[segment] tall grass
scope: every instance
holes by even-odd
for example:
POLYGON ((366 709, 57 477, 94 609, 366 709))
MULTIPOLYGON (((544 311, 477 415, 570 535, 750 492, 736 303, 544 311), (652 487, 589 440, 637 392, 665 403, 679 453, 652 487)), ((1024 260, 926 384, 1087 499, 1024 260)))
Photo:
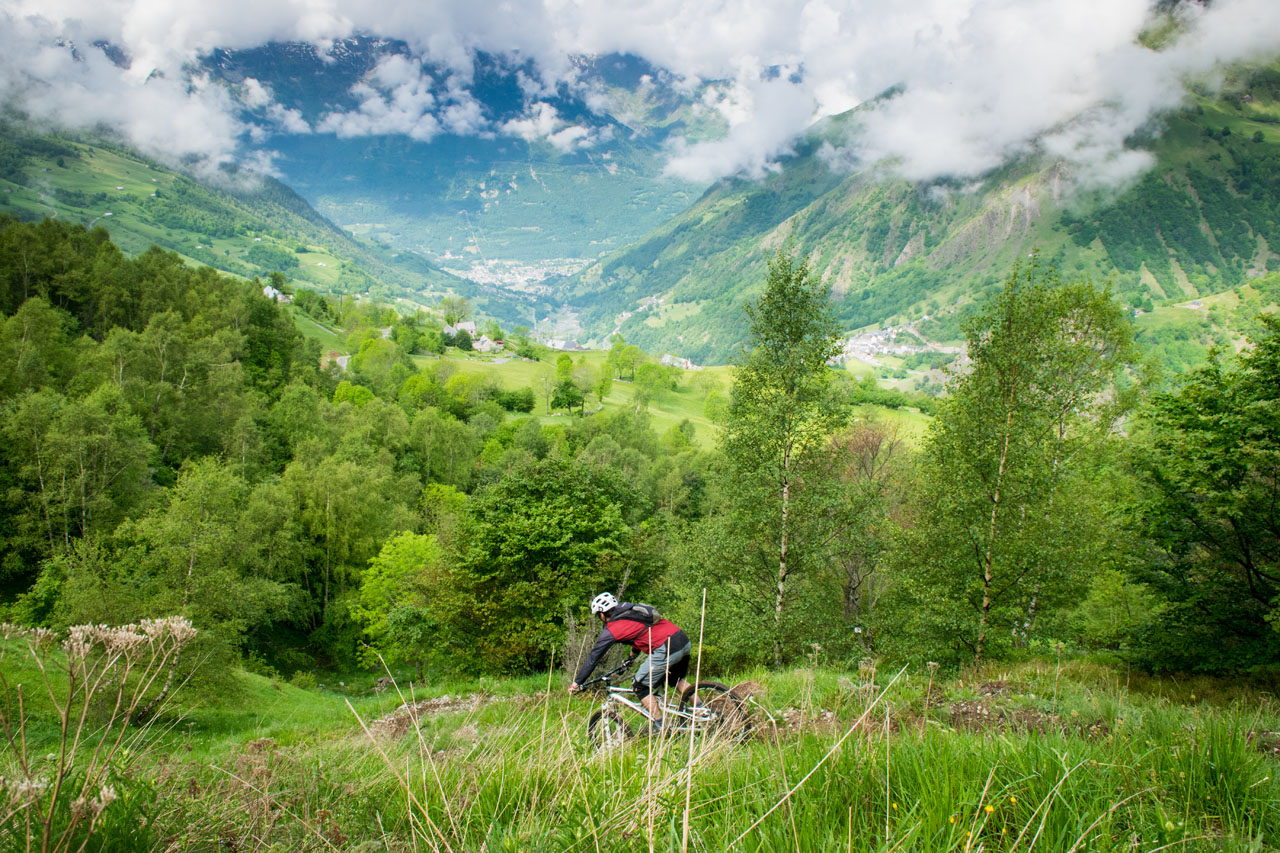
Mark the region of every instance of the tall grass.
MULTIPOLYGON (((883 673, 870 664, 857 672, 815 668, 751 674, 769 716, 757 711, 756 736, 749 742, 686 736, 631 740, 622 749, 596 754, 587 743, 584 722, 596 703, 564 695, 555 673, 521 683, 524 693, 436 703, 420 710, 397 737, 371 719, 382 711, 362 702, 353 703, 359 713, 310 741, 231 743, 199 765, 182 765, 181 756, 154 756, 153 777, 164 792, 154 826, 166 849, 459 851, 894 850, 1266 850, 1280 837, 1280 766, 1253 735, 1280 729, 1272 699, 1231 693, 1205 701, 1125 688, 1125 673, 1090 664, 1046 662, 943 679, 925 669, 883 673)), ((312 693, 308 701, 341 703, 339 696, 312 693)))

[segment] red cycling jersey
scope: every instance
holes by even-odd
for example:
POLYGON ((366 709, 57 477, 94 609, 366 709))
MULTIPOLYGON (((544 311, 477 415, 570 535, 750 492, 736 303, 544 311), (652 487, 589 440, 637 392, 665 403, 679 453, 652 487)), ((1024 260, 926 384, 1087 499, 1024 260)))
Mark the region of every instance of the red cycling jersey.
POLYGON ((673 623, 665 619, 661 619, 651 626, 639 621, 623 617, 606 623, 604 630, 610 633, 615 641, 625 643, 632 646, 641 653, 648 654, 663 644, 680 629, 673 623))

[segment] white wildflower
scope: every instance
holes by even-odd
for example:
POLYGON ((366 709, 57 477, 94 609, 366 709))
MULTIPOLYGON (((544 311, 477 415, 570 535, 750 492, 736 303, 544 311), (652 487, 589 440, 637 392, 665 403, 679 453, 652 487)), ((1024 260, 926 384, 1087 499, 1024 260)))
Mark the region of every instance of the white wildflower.
POLYGON ((97 798, 92 801, 95 816, 99 814, 112 802, 119 798, 112 786, 107 785, 102 787, 97 798))
POLYGON ((18 804, 24 805, 37 802, 42 794, 49 787, 47 781, 30 779, 24 779, 11 787, 11 800, 18 804))

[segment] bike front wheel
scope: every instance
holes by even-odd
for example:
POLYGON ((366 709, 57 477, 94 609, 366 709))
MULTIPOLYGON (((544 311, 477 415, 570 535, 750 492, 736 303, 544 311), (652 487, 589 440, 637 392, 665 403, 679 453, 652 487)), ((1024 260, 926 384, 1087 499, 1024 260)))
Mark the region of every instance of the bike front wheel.
POLYGON ((598 710, 591 715, 588 721, 588 737, 590 745, 597 751, 606 751, 618 749, 624 745, 631 735, 630 727, 622 717, 613 710, 598 710))

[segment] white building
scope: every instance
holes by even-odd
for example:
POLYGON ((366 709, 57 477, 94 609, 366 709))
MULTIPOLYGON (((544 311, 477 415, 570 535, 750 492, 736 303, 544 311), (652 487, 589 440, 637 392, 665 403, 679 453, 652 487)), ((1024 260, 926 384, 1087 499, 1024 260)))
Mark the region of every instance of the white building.
POLYGON ((462 321, 454 325, 444 325, 443 330, 444 334, 455 336, 461 331, 466 331, 475 339, 477 332, 477 328, 474 321, 462 321))
POLYGON ((665 353, 659 360, 661 365, 668 366, 675 366, 684 370, 700 370, 704 368, 693 363, 690 359, 673 355, 669 353, 665 353))

